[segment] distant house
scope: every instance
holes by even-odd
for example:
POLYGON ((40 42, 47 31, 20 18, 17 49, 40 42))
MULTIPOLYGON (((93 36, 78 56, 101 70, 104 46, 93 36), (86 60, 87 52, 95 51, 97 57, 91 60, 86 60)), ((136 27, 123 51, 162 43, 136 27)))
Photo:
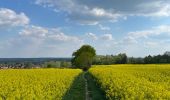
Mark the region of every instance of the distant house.
POLYGON ((0 69, 8 69, 8 67, 3 67, 0 69))

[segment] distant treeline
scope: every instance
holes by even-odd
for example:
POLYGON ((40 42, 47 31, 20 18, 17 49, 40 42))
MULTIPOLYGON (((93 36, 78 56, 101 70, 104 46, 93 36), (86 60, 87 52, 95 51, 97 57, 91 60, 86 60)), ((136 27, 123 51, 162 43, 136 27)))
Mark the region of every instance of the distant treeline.
POLYGON ((96 56, 94 60, 93 59, 93 64, 96 65, 103 65, 118 64, 166 64, 170 63, 170 52, 166 52, 162 55, 158 55, 152 56, 150 55, 143 58, 127 57, 125 53, 120 54, 116 55, 105 55, 107 56, 100 55, 96 56))
POLYGON ((170 52, 165 52, 164 54, 160 55, 161 54, 153 56, 150 55, 143 58, 134 58, 132 57, 128 58, 128 62, 126 63, 133 64, 170 64, 170 52))
POLYGON ((103 56, 105 55, 99 55, 95 57, 93 61, 93 65, 104 65, 117 64, 126 64, 128 59, 127 58, 126 54, 124 53, 116 55, 109 55, 103 56))

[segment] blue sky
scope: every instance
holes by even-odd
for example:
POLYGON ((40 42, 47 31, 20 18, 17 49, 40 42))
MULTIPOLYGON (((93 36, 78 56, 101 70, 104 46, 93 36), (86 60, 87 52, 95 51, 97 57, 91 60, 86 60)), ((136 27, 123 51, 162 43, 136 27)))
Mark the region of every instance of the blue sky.
POLYGON ((170 1, 168 0, 111 0, 103 1, 105 0, 1 0, 0 5, 0 57, 71 57, 72 52, 74 51, 84 44, 89 44, 95 47, 97 54, 101 55, 112 54, 125 53, 129 56, 139 57, 143 57, 150 54, 152 55, 161 54, 166 51, 170 51, 170 1))

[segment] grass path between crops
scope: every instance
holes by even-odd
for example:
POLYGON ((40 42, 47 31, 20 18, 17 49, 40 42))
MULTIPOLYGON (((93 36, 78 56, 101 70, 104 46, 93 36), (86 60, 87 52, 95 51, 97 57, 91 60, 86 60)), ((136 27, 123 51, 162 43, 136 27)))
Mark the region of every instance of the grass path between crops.
POLYGON ((64 95, 62 100, 106 100, 105 95, 105 94, 96 83, 94 79, 90 73, 88 72, 83 72, 78 76, 76 77, 72 85, 71 84, 71 88, 64 94, 66 95, 64 95))
POLYGON ((105 95, 105 94, 96 83, 94 79, 90 73, 88 72, 84 72, 83 75, 84 73, 85 87, 85 91, 86 97, 85 95, 86 99, 84 100, 106 100, 105 95))
POLYGON ((66 95, 64 95, 62 100, 85 100, 85 83, 84 76, 84 72, 82 73, 76 77, 73 83, 70 88, 65 94, 66 95))
POLYGON ((87 74, 87 72, 84 72, 83 75, 83 77, 85 81, 84 80, 85 84, 85 100, 92 100, 91 96, 90 98, 90 92, 92 91, 89 91, 88 86, 87 77, 86 79, 85 74, 87 74))

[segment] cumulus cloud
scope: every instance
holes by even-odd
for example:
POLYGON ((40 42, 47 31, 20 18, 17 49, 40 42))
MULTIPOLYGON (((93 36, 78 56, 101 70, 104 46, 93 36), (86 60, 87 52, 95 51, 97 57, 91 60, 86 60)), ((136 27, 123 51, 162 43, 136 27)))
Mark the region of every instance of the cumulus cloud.
POLYGON ((68 20, 73 21, 75 21, 81 24, 95 25, 99 23, 101 21, 110 21, 114 22, 118 20, 118 18, 122 18, 125 17, 120 14, 116 12, 112 9, 104 9, 100 7, 95 6, 93 7, 89 7, 88 5, 80 4, 78 1, 74 0, 56 0, 58 1, 54 0, 36 0, 36 2, 35 3, 39 5, 46 6, 44 7, 49 7, 49 6, 55 10, 56 9, 63 10, 61 11, 67 12, 67 14, 68 20))
POLYGON ((18 35, 30 37, 42 38, 46 36, 47 33, 48 35, 48 29, 42 27, 36 26, 28 26, 26 27, 18 33, 20 34, 18 35))
POLYGON ((137 42, 138 41, 134 38, 130 36, 123 38, 122 43, 125 44, 136 44, 137 42))
POLYGON ((113 38, 112 34, 103 34, 101 37, 101 39, 106 40, 113 40, 113 38))
POLYGON ((39 5, 41 5, 45 7, 49 7, 55 10, 63 11, 67 13, 67 16, 70 21, 76 21, 81 24, 84 24, 95 25, 99 23, 107 21, 112 22, 113 22, 117 21, 121 19, 125 19, 129 16, 135 16, 154 17, 169 17, 170 15, 170 1, 164 0, 166 1, 158 0, 140 0, 136 1, 132 0, 121 0, 117 1, 113 0, 102 1, 95 0, 91 1, 87 0, 45 0, 36 0, 35 3, 39 5))
POLYGON ((12 26, 10 27, 19 26, 23 26, 29 24, 29 18, 22 12, 18 14, 14 11, 10 9, 4 8, 0 8, 0 27, 7 27, 12 26))
POLYGON ((94 40, 97 40, 99 38, 95 35, 97 34, 91 33, 86 33, 86 35, 89 39, 90 38, 94 40))
POLYGON ((148 47, 158 47, 159 45, 159 43, 157 42, 152 42, 154 41, 151 42, 150 40, 149 42, 145 42, 145 46, 148 47))
POLYGON ((146 48, 150 48, 151 49, 153 47, 157 48, 160 47, 162 47, 158 45, 169 44, 167 43, 169 42, 164 40, 169 40, 170 34, 170 26, 168 25, 161 25, 159 26, 153 27, 149 29, 138 31, 131 32, 127 33, 127 35, 122 38, 122 39, 118 41, 118 45, 128 46, 132 45, 130 46, 138 45, 142 46, 143 50, 146 46, 146 48))
POLYGON ((33 26, 28 26, 24 28, 24 29, 19 32, 19 35, 26 37, 36 38, 38 39, 51 40, 56 41, 71 42, 78 42, 82 41, 77 37, 75 36, 71 36, 67 35, 59 30, 60 29, 54 28, 48 28, 37 26, 31 25, 33 26))
MULTIPOLYGON (((86 25, 95 25, 99 23, 100 22, 110 21, 111 22, 115 22, 119 19, 118 18, 124 17, 122 15, 111 10, 108 11, 104 9, 100 8, 91 8, 91 9, 86 6, 85 7, 79 8, 77 9, 80 9, 75 11, 75 10, 71 11, 71 13, 69 13, 67 17, 68 17, 69 21, 75 21, 79 23, 79 24, 86 25)), ((76 9, 78 8, 73 8, 76 9)))
POLYGON ((113 38, 112 34, 102 34, 97 36, 96 34, 89 32, 91 33, 86 33, 86 36, 91 39, 94 40, 98 40, 96 41, 101 42, 101 40, 104 41, 102 40, 106 41, 110 40, 108 41, 113 40, 113 38))
POLYGON ((153 16, 151 17, 160 16, 170 16, 170 9, 169 11, 170 7, 170 1, 166 0, 162 1, 164 0, 137 0, 139 1, 129 0, 126 1, 122 0, 117 1, 113 0, 103 1, 98 2, 97 0, 91 1, 84 0, 78 1, 80 0, 74 0, 76 1, 83 5, 85 5, 89 7, 90 8, 97 7, 102 8, 106 10, 111 9, 117 12, 126 16, 132 16, 130 15, 137 16, 153 16))
POLYGON ((106 31, 110 30, 110 27, 102 26, 104 25, 99 24, 100 29, 103 30, 108 30, 106 31))
POLYGON ((146 3, 142 3, 138 5, 137 4, 137 8, 138 8, 140 12, 136 13, 136 15, 143 16, 155 17, 153 16, 158 17, 165 16, 166 17, 170 16, 170 3, 169 5, 170 2, 168 1, 156 0, 158 1, 151 1, 147 3, 146 1, 146 3))
POLYGON ((136 38, 146 38, 150 36, 166 35, 170 36, 170 26, 168 25, 159 25, 161 26, 153 27, 151 29, 139 31, 131 32, 128 33, 128 36, 138 39, 136 38))

